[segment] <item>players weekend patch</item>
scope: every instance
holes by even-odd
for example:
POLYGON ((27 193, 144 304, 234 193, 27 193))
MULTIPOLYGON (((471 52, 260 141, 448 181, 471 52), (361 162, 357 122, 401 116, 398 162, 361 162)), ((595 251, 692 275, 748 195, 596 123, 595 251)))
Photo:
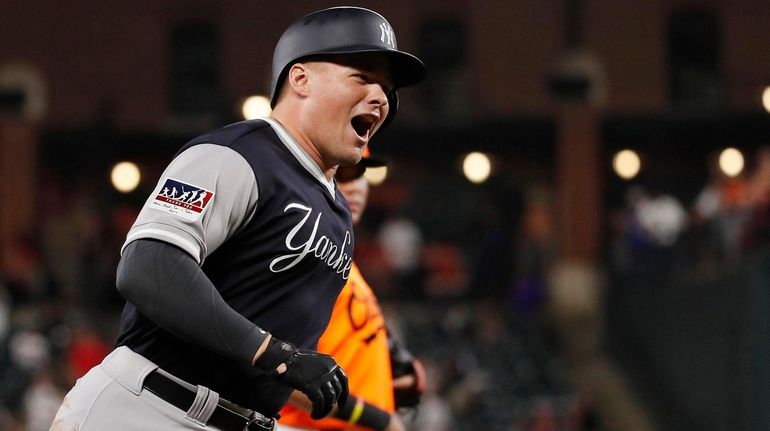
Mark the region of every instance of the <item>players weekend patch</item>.
POLYGON ((159 193, 148 203, 149 207, 158 210, 174 215, 179 216, 189 221, 194 221, 198 220, 212 198, 214 193, 200 187, 192 185, 171 178, 167 178, 159 193))

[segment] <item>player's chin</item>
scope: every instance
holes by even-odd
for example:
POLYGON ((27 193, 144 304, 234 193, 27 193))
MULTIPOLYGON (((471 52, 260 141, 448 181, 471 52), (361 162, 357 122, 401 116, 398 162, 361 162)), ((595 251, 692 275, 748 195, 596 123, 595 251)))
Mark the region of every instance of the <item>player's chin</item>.
POLYGON ((363 144, 359 141, 355 141, 345 146, 346 150, 344 154, 341 158, 339 165, 344 166, 353 166, 359 163, 363 156, 363 152, 365 144, 363 144))

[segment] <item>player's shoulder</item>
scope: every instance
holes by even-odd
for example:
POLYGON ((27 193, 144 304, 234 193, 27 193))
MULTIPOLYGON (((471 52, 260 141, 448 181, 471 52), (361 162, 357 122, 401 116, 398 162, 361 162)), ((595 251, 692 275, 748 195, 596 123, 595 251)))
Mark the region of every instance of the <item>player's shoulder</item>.
POLYGON ((266 128, 270 128, 270 124, 266 119, 262 118, 256 118, 258 119, 246 120, 237 122, 226 125, 218 129, 215 129, 215 131, 227 132, 237 130, 244 131, 242 130, 255 131, 266 128))
POLYGON ((255 119, 229 124, 223 127, 205 132, 187 142, 180 150, 180 152, 197 145, 202 144, 213 144, 228 147, 232 147, 245 139, 252 140, 273 140, 275 135, 269 123, 262 119, 255 119))
POLYGON ((240 138, 247 135, 260 135, 267 131, 271 131, 270 123, 263 119, 253 119, 229 124, 220 128, 208 131, 197 137, 192 141, 199 141, 203 142, 210 141, 213 143, 224 142, 224 143, 237 141, 240 138))

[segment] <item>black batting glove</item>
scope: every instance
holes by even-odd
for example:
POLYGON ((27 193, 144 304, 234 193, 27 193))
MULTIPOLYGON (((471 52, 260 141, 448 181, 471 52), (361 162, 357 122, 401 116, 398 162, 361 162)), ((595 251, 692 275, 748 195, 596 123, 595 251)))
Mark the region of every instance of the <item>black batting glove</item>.
POLYGON ((291 387, 304 393, 312 402, 311 418, 316 419, 326 417, 332 409, 335 403, 344 404, 348 395, 348 381, 345 373, 331 356, 307 349, 302 349, 278 340, 273 337, 268 343, 267 349, 258 357, 254 365, 276 376, 291 387), (285 372, 279 374, 277 369, 283 363, 286 367, 285 372))

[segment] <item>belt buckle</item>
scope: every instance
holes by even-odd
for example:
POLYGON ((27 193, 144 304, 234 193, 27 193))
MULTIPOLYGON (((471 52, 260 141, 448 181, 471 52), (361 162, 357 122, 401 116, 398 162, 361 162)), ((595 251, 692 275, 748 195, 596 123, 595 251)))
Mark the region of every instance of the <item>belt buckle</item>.
POLYGON ((259 430, 272 431, 274 430, 275 420, 272 418, 269 419, 257 412, 255 410, 250 416, 249 420, 242 431, 259 430), (255 427, 251 428, 253 424, 255 427))

